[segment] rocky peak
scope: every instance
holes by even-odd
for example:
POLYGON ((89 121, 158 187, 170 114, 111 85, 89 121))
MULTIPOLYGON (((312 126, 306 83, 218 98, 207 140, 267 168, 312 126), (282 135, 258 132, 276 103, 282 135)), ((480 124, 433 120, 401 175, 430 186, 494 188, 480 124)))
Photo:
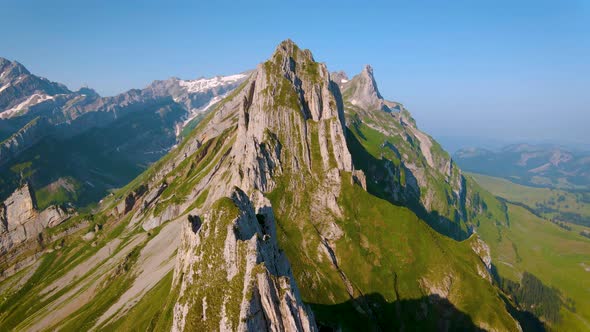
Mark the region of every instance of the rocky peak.
POLYGON ((23 65, 16 61, 11 61, 7 59, 0 57, 0 81, 4 81, 12 79, 21 75, 30 75, 30 73, 23 65))
POLYGON ((82 95, 84 95, 92 97, 96 97, 97 98, 101 96, 94 89, 86 87, 81 87, 77 92, 77 94, 82 95))
POLYGON ((0 112, 4 113, 1 117, 6 118, 22 113, 31 107, 43 102, 54 99, 52 96, 60 94, 70 94, 71 92, 64 85, 50 81, 44 78, 33 75, 21 64, 15 61, 9 61, 3 58, 0 62, 0 112))
POLYGON ((331 77, 333 81, 334 82, 339 85, 340 88, 342 88, 344 84, 348 83, 349 81, 349 79, 347 75, 344 71, 337 71, 339 72, 335 72, 331 73, 331 77))
POLYGON ((379 91, 374 76, 372 67, 370 65, 366 65, 360 73, 352 78, 350 81, 342 86, 343 94, 347 96, 347 100, 353 105, 365 110, 382 110, 390 113, 398 104, 384 100, 379 91))
POLYGON ((341 96, 325 65, 315 62, 310 51, 301 49, 289 39, 279 44, 269 60, 259 65, 241 88, 221 103, 206 126, 195 137, 206 148, 213 140, 223 140, 227 147, 219 149, 227 151, 216 164, 213 173, 205 176, 202 184, 196 184, 194 196, 199 195, 199 188, 208 188, 207 200, 202 207, 189 213, 194 216, 185 224, 175 274, 181 276, 181 294, 191 294, 175 308, 175 320, 173 330, 207 329, 210 320, 217 326, 230 329, 281 330, 316 330, 312 314, 302 302, 287 260, 278 249, 273 206, 265 195, 280 186, 287 186, 286 190, 301 190, 306 183, 316 183, 309 194, 314 197, 314 221, 325 215, 342 214, 336 201, 340 191, 340 171, 352 172, 352 162, 344 134, 344 116, 341 96), (224 298, 214 300, 213 295, 219 293, 215 288, 229 283, 235 284, 235 289, 252 289, 247 293, 226 294, 224 298), (195 281, 204 279, 211 280, 210 275, 220 277, 219 286, 213 283, 206 285, 195 281), (209 251, 223 253, 223 257, 194 254, 204 252, 209 251), (203 317, 206 303, 207 321, 195 317, 203 317), (236 308, 240 308, 233 317, 229 313, 236 308))
POLYGON ((373 72, 373 68, 369 65, 365 65, 363 69, 360 74, 360 76, 364 83, 364 87, 366 94, 378 99, 383 99, 378 89, 377 84, 375 80, 373 72))

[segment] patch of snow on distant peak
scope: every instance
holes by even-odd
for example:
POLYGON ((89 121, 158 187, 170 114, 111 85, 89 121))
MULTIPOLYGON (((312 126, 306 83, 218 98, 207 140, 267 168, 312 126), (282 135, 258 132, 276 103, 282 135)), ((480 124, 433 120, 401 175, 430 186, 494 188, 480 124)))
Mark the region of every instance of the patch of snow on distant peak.
POLYGON ((349 81, 346 79, 341 79, 341 83, 346 83, 349 81))
MULTIPOLYGON (((229 92, 222 95, 216 96, 210 100, 208 104, 200 108, 196 109, 192 109, 189 111, 189 115, 182 125, 183 128, 192 120, 198 115, 203 112, 205 111, 215 104, 220 101, 224 98, 229 94, 229 92)), ((177 137, 180 132, 178 130, 177 137)))
POLYGON ((44 94, 33 94, 28 98, 24 101, 12 108, 0 112, 0 119, 5 119, 18 114, 21 111, 28 108, 46 101, 53 99, 55 97, 44 94))
POLYGON ((212 78, 204 78, 193 80, 178 80, 180 86, 185 88, 189 93, 196 93, 205 91, 216 87, 234 83, 247 76, 244 74, 238 74, 234 75, 224 76, 219 76, 212 78))
POLYGON ((7 85, 0 87, 0 92, 1 92, 7 88, 11 86, 11 85, 9 82, 7 85))

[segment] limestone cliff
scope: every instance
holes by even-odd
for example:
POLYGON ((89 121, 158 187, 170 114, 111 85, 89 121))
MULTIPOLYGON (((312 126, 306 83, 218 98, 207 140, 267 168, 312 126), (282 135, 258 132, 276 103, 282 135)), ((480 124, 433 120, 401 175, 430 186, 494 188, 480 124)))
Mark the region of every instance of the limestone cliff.
POLYGON ((71 216, 69 211, 59 206, 51 206, 42 211, 38 211, 35 202, 34 193, 29 185, 25 184, 19 188, 0 205, 0 253, 3 257, 5 262, 18 255, 20 246, 26 245, 30 241, 34 242, 41 241, 40 234, 44 229, 56 226, 71 216))

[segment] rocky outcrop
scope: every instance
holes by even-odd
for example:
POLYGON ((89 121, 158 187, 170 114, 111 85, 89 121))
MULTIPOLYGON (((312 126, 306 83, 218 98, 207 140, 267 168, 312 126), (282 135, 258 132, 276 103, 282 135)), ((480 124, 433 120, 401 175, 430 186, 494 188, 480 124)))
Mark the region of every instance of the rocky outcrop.
POLYGON ((118 215, 124 215, 131 211, 135 205, 138 199, 146 193, 148 189, 146 185, 141 185, 136 189, 134 190, 125 197, 117 206, 116 211, 118 215))
POLYGON ((26 184, 17 190, 0 205, 0 253, 5 254, 14 248, 28 241, 32 240, 36 241, 40 233, 46 228, 56 226, 68 218, 71 214, 66 210, 57 206, 52 206, 40 212, 36 208, 33 191, 29 185, 26 184))
POLYGON ((250 199, 242 190, 236 188, 229 198, 223 198, 217 202, 201 217, 192 217, 185 223, 181 245, 181 253, 178 258, 175 274, 181 278, 180 299, 175 308, 174 315, 173 331, 193 330, 252 331, 316 331, 315 323, 311 312, 302 302, 286 257, 279 251, 277 243, 274 217, 270 203, 260 192, 255 191, 250 199))
POLYGON ((490 282, 492 282, 491 274, 492 272, 492 261, 490 249, 488 245, 476 234, 474 234, 474 239, 470 239, 471 241, 471 247, 474 252, 479 256, 485 268, 482 269, 478 263, 477 267, 476 267, 479 275, 490 282))

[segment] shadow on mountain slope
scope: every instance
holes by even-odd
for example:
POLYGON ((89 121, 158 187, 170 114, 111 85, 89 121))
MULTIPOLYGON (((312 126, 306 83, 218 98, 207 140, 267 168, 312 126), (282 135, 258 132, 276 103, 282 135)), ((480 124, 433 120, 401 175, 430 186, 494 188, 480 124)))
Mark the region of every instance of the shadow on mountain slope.
POLYGON ((351 330, 356 331, 398 331, 402 330, 425 331, 484 331, 474 324, 470 316, 462 312, 447 300, 436 295, 425 296, 418 299, 406 299, 389 302, 379 293, 373 293, 341 303, 332 305, 320 304, 310 304, 314 312, 317 324, 321 331, 351 330))
MULTIPOLYGON (((110 190, 122 187, 131 181, 151 164, 166 154, 176 141, 174 123, 182 114, 182 109, 177 105, 170 106, 162 102, 155 103, 144 110, 128 108, 127 112, 113 121, 106 124, 89 128, 82 132, 71 136, 66 136, 67 130, 59 133, 59 127, 19 155, 10 163, 0 166, 0 201, 10 195, 24 179, 30 181, 38 194, 42 193, 41 189, 60 179, 70 179, 72 189, 69 197, 61 197, 60 192, 40 201, 47 201, 52 204, 72 203, 79 208, 96 202, 108 194, 110 190)), ((90 112, 76 119, 80 122, 93 122, 97 112, 90 112)))
MULTIPOLYGON (((436 211, 428 212, 424 207, 420 201, 420 191, 414 192, 408 188, 400 186, 401 193, 396 194, 387 189, 387 183, 393 181, 390 176, 387 164, 392 162, 387 159, 377 159, 367 151, 348 127, 346 133, 347 144, 351 153, 355 169, 361 170, 365 173, 367 180, 367 191, 371 194, 375 196, 388 201, 395 205, 407 207, 411 210, 421 219, 427 222, 433 229, 442 234, 457 240, 463 240, 468 238, 470 234, 465 230, 461 228, 459 221, 453 221, 441 215, 436 211)), ((416 180, 410 171, 406 169, 407 182, 416 180)))

